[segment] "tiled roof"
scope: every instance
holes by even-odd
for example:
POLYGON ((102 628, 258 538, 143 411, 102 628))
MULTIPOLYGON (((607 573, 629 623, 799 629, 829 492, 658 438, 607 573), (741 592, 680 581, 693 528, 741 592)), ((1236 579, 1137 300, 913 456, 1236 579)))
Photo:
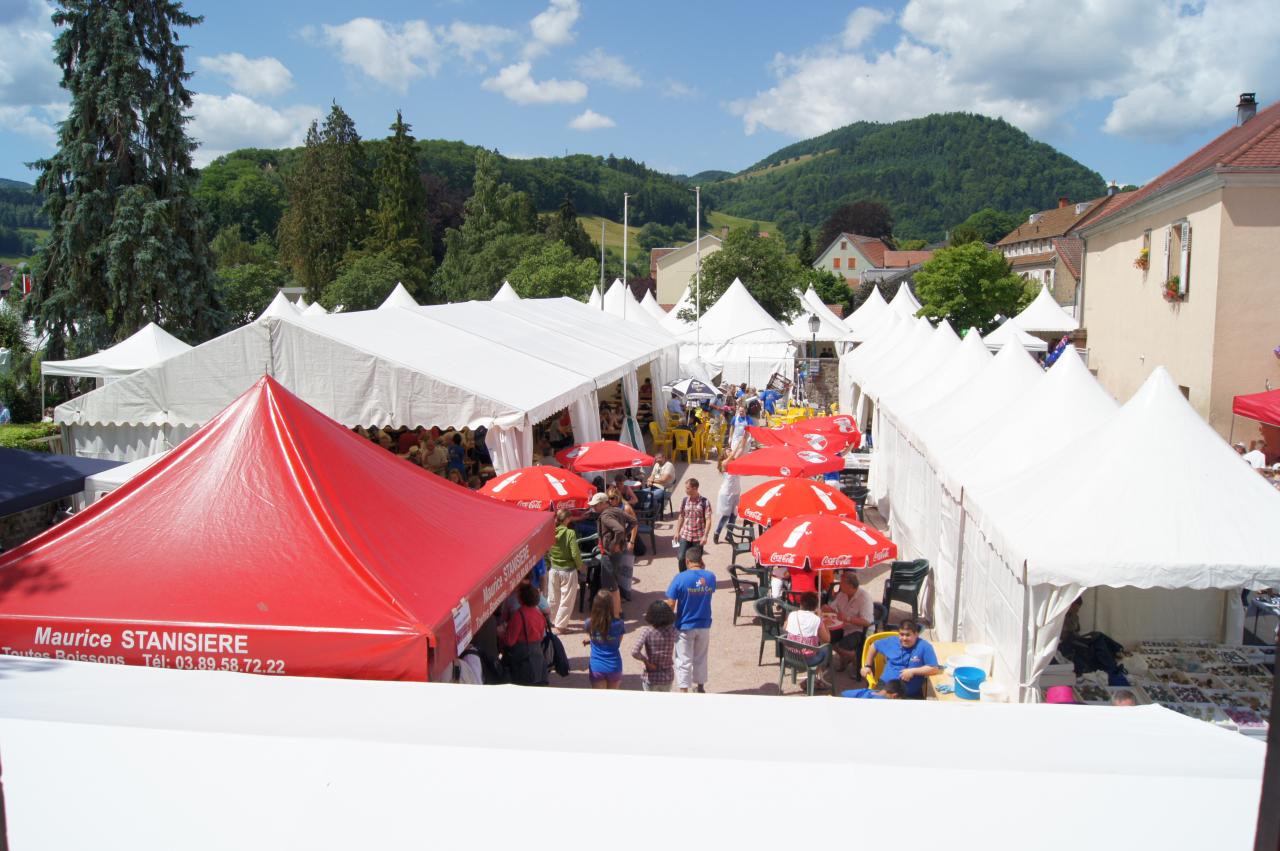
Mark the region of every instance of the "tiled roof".
POLYGON ((1209 171, 1230 172, 1244 172, 1264 170, 1280 170, 1280 101, 1260 111, 1245 124, 1233 127, 1135 192, 1126 193, 1122 201, 1112 205, 1103 213, 1093 218, 1090 224, 1105 220, 1117 212, 1209 171))
POLYGON ((1080 270, 1084 244, 1082 239, 1078 237, 1066 237, 1053 240, 1054 249, 1073 277, 1078 281, 1080 277, 1080 270))
POLYGON ((1052 261, 1054 257, 1054 251, 1048 251, 1032 254, 1020 255, 1010 259, 1010 265, 1015 268, 1048 263, 1052 261))
POLYGON ((852 233, 841 233, 816 256, 821 257, 827 254, 841 240, 852 242, 859 252, 876 268, 884 268, 884 256, 888 248, 881 239, 852 233))
POLYGON ((908 266, 925 263, 932 259, 934 252, 926 250, 898 251, 891 250, 885 250, 883 264, 884 268, 904 268, 908 266))
POLYGON ((1002 246, 1030 240, 1048 239, 1065 235, 1079 222, 1091 213, 1099 205, 1105 202, 1111 196, 1104 196, 1087 202, 1088 206, 1081 212, 1077 213, 1075 204, 1070 203, 1037 213, 1038 220, 1025 222, 998 242, 1002 246))

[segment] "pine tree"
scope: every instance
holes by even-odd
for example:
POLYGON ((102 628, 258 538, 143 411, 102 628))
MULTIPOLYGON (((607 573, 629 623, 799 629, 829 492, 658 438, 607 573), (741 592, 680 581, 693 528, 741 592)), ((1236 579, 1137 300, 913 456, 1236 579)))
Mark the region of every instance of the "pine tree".
POLYGON ((596 255, 596 248, 578 220, 576 210, 570 197, 566 195, 560 204, 557 212, 548 217, 546 233, 550 239, 562 242, 573 251, 574 255, 580 259, 594 259, 596 255))
POLYGON ((813 264, 815 257, 815 253, 813 245, 811 232, 808 227, 803 227, 799 238, 799 242, 796 251, 797 258, 802 265, 809 266, 813 264))
POLYGON ((412 279, 404 282, 415 295, 422 299, 432 300, 425 291, 433 265, 428 215, 428 201, 415 154, 415 139, 409 133, 412 127, 403 122, 401 113, 397 111, 396 121, 390 128, 394 133, 387 141, 374 176, 377 193, 377 208, 371 216, 369 236, 364 240, 367 252, 384 254, 410 271, 412 279))
POLYGON ((333 281, 348 250, 360 243, 366 231, 369 190, 368 170, 354 123, 335 101, 322 127, 313 122, 308 131, 301 161, 286 179, 288 207, 279 224, 278 239, 281 260, 292 269, 295 282, 306 289, 308 300, 318 300, 326 285, 333 281))
POLYGON ((208 226, 202 208, 191 194, 196 174, 190 157, 196 145, 184 130, 192 98, 186 87, 185 47, 177 41, 176 28, 197 25, 203 18, 184 13, 181 3, 164 0, 60 0, 52 20, 61 30, 54 43, 55 58, 72 101, 67 117, 60 127, 56 153, 30 165, 40 171, 37 183, 52 230, 35 263, 35 288, 25 310, 49 336, 48 358, 62 357, 74 336, 73 352, 85 352, 124 338, 152 320, 194 343, 220 332, 226 318, 217 297, 208 226))

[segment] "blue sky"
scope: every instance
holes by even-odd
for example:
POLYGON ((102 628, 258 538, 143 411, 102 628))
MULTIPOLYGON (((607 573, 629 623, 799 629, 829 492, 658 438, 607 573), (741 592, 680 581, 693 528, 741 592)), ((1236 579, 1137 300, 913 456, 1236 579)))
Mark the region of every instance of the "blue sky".
MULTIPOLYGON (((627 155, 664 171, 739 170, 784 145, 857 120, 892 120, 958 109, 1000 116, 1122 184, 1145 182, 1232 124, 1237 93, 1256 90, 1263 105, 1276 99, 1265 85, 1280 81, 1280 17, 1265 0, 1205 0, 1196 4, 1117 0, 1105 3, 927 0, 880 4, 808 1, 800 4, 654 0, 639 4, 583 0, 517 0, 353 3, 222 0, 188 0, 185 8, 207 20, 183 33, 196 101, 191 131, 202 143, 199 162, 238 147, 298 145, 308 123, 335 99, 352 115, 364 137, 383 136, 399 107, 419 138, 461 139, 519 157, 568 152, 627 155)), ((0 172, 0 176, 31 179, 23 163, 49 152, 66 102, 48 52, 52 33, 46 0, 0 0, 0 172)))

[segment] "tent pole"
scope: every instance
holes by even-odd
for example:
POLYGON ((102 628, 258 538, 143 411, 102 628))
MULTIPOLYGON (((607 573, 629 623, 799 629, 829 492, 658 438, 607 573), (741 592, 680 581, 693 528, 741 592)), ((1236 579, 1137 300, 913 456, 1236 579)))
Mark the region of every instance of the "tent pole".
POLYGON ((1233 411, 1233 414, 1231 424, 1229 431, 1228 443, 1231 444, 1233 439, 1234 431, 1234 427, 1236 420, 1236 415, 1233 411))
POLYGON ((963 549, 965 533, 965 520, 967 513, 964 507, 964 499, 965 491, 962 486, 959 504, 959 531, 955 559, 956 568, 954 600, 952 618, 950 642, 958 642, 960 618, 961 592, 963 556, 963 549))

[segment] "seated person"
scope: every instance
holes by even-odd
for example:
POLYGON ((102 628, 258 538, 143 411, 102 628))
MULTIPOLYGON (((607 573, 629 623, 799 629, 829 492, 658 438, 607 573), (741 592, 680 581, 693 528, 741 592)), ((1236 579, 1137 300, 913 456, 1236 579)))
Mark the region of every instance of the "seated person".
MULTIPOLYGON (((784 637, 789 640, 814 647, 830 644, 830 633, 817 613, 818 605, 818 595, 813 592, 805 592, 799 596, 799 609, 790 612, 783 627, 784 637)), ((800 651, 815 665, 821 665, 828 657, 828 647, 818 651, 800 651)))
POLYGON ((672 396, 670 400, 666 404, 666 408, 667 412, 676 416, 682 416, 684 409, 683 404, 680 398, 676 396, 672 396))
POLYGON ((654 457, 654 464, 649 474, 645 480, 645 489, 650 495, 650 499, 659 501, 665 499, 665 493, 671 490, 675 484, 676 476, 674 464, 660 451, 654 457))
POLYGON ((1117 662, 1117 656, 1123 652, 1123 646, 1105 634, 1097 631, 1082 634, 1079 613, 1083 600, 1078 598, 1071 604, 1065 617, 1058 648, 1066 658, 1072 661, 1077 676, 1094 671, 1102 670, 1108 674, 1108 684, 1112 686, 1128 686, 1127 670, 1117 662))
POLYGON ((619 473, 613 477, 613 485, 623 502, 634 509, 637 505, 639 501, 637 496, 631 487, 626 484, 627 479, 625 474, 619 473))
POLYGON ((873 646, 873 652, 860 672, 864 678, 873 673, 876 654, 882 656, 886 661, 879 681, 902 680, 907 698, 923 698, 925 680, 940 671, 934 649, 928 641, 920 637, 921 626, 915 621, 908 619, 900 623, 897 636, 880 639, 873 646))
POLYGON ((403 455, 407 455, 412 447, 418 446, 425 432, 424 428, 415 429, 407 429, 398 436, 397 443, 397 454, 403 455))
POLYGON ((841 692, 841 697, 863 699, 902 699, 905 695, 904 683, 900 680, 885 681, 881 680, 874 689, 868 688, 851 689, 841 692))
POLYGON ((817 575, 807 562, 801 567, 786 567, 790 582, 790 587, 788 598, 793 604, 798 604, 803 595, 811 592, 817 595, 817 575))
POLYGON ((832 631, 833 648, 836 654, 835 666, 839 672, 851 663, 855 665, 861 658, 866 631, 874 619, 874 604, 869 593, 860 587, 860 580, 855 570, 841 571, 839 588, 831 598, 830 604, 823 607, 823 611, 834 613, 840 618, 840 626, 832 631))

